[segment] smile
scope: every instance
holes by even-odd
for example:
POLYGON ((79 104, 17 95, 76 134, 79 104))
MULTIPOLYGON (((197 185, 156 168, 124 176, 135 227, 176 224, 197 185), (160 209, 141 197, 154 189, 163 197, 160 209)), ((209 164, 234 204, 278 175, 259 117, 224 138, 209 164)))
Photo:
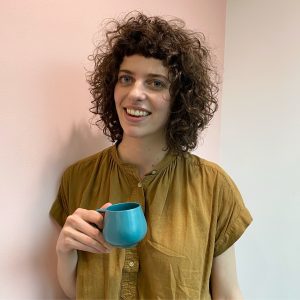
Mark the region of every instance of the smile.
POLYGON ((137 117, 142 117, 150 115, 152 113, 142 110, 133 109, 125 108, 126 113, 129 115, 137 117))

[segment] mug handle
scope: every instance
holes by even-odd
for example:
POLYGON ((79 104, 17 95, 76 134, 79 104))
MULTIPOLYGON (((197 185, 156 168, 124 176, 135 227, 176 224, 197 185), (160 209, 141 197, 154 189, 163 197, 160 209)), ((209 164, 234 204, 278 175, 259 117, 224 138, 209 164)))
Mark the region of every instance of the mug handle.
MULTIPOLYGON (((106 209, 99 208, 95 210, 98 211, 96 212, 103 214, 106 212, 106 209)), ((93 223, 90 223, 92 226, 100 230, 101 233, 103 229, 99 229, 97 225, 93 223)))

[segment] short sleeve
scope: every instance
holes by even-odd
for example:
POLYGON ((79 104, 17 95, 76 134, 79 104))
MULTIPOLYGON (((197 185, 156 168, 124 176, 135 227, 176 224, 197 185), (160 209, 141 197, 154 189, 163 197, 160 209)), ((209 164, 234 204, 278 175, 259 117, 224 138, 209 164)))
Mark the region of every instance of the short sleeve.
POLYGON ((248 210, 245 206, 241 195, 238 189, 235 184, 232 180, 226 173, 222 175, 222 184, 219 191, 219 198, 218 213, 215 246, 214 256, 217 256, 221 254, 234 244, 241 236, 252 221, 252 218, 248 210))
POLYGON ((57 196, 51 207, 50 212, 50 216, 54 218, 57 223, 62 226, 63 226, 69 213, 67 198, 67 192, 66 194, 67 188, 67 177, 66 173, 65 173, 62 178, 58 192, 57 196))

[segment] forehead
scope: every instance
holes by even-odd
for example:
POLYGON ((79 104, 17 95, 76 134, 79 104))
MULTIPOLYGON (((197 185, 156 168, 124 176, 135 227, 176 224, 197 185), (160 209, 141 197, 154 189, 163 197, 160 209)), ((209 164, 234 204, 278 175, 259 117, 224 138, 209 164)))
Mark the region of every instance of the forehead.
POLYGON ((162 61, 158 59, 150 57, 146 57, 139 55, 134 55, 130 56, 125 56, 120 66, 120 71, 129 71, 136 74, 155 74, 164 76, 168 77, 168 70, 169 69, 164 66, 162 61))

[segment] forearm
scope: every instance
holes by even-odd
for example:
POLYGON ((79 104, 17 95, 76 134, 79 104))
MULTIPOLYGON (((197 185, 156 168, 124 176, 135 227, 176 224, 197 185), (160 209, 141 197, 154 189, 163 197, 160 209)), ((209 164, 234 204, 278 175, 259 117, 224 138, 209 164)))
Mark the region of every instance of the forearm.
POLYGON ((243 298, 238 282, 236 270, 235 255, 234 246, 233 246, 220 255, 214 258, 212 269, 211 280, 212 300, 242 300, 243 298))
POLYGON ((213 293, 212 298, 214 300, 243 300, 243 296, 239 288, 238 288, 231 290, 227 295, 221 294, 220 294, 216 291, 213 293))
POLYGON ((76 250, 72 250, 72 251, 65 253, 58 251, 57 252, 57 256, 58 260, 57 265, 57 274, 59 282, 62 288, 65 293, 69 298, 74 299, 76 298, 76 270, 78 257, 77 252, 76 250))

